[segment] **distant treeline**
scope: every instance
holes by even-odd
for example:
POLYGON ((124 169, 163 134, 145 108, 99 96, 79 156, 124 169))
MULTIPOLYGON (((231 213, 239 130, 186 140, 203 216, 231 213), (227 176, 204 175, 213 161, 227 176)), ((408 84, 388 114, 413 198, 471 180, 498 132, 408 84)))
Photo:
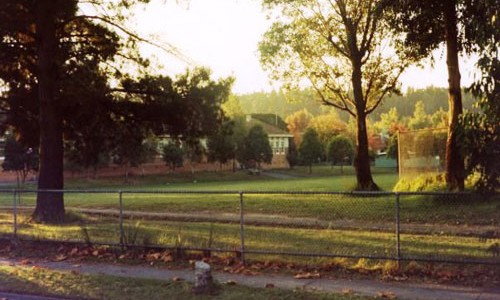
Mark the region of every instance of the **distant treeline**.
MULTIPOLYGON (((330 108, 321 104, 320 101, 314 91, 308 89, 285 94, 281 92, 259 92, 237 96, 243 112, 247 114, 277 114, 284 119, 291 114, 299 110, 306 108, 312 115, 317 116, 329 110, 330 108)), ((404 95, 392 95, 383 101, 381 105, 370 115, 370 119, 375 120, 380 119, 380 114, 388 112, 390 108, 395 107, 400 117, 408 117, 412 115, 417 101, 423 101, 427 114, 432 114, 440 109, 448 110, 447 95, 447 89, 439 87, 428 87, 424 89, 419 89, 409 88, 404 95)), ((464 109, 472 110, 473 105, 476 101, 471 94, 462 92, 464 109)), ((341 117, 346 120, 349 119, 347 113, 340 113, 341 117)))

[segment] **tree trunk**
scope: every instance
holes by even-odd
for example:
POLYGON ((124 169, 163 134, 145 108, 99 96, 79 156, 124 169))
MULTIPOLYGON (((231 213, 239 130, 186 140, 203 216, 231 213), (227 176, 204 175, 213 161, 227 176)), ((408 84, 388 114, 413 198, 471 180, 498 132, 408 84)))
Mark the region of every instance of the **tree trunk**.
POLYGON ((450 190, 464 190, 464 160, 460 153, 459 141, 457 139, 457 134, 456 129, 458 124, 459 116, 463 113, 460 82, 461 78, 459 67, 458 54, 457 23, 456 9, 454 1, 446 1, 444 10, 447 54, 448 80, 449 125, 448 130, 448 136, 446 146, 446 159, 445 164, 447 185, 450 190))
POLYGON ((356 118, 357 124, 357 138, 356 153, 354 161, 354 166, 355 168, 357 181, 356 190, 371 191, 376 191, 380 189, 373 180, 371 172, 370 163, 366 123, 366 116, 362 113, 358 113, 356 118))
MULTIPOLYGON (((354 161, 354 166, 355 168, 357 181, 356 190, 371 191, 376 191, 380 189, 374 182, 371 174, 370 161, 368 147, 368 142, 366 122, 366 112, 365 114, 366 104, 363 94, 362 85, 361 58, 360 54, 353 54, 351 61, 353 69, 352 78, 352 82, 354 98, 356 105, 356 123, 357 127, 356 136, 357 140, 356 147, 356 153, 354 161)), ((351 49, 355 49, 354 45, 351 49)))
MULTIPOLYGON (((55 86, 57 78, 56 57, 57 47, 56 26, 55 22, 57 5, 51 0, 38 0, 36 4, 36 20, 38 65, 38 83, 40 138, 40 159, 38 189, 43 190, 61 190, 63 186, 63 149, 62 122, 59 107, 55 93, 55 86)), ((36 208, 33 215, 35 221, 46 223, 60 223, 64 221, 64 207, 63 194, 58 192, 39 192, 37 195, 36 208)))

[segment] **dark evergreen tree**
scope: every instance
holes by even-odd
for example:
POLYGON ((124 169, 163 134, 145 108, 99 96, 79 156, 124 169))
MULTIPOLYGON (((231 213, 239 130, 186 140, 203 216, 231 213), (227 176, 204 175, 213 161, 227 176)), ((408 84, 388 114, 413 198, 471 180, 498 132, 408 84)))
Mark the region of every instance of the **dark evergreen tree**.
POLYGON ((169 143, 162 147, 162 155, 163 159, 167 166, 169 166, 174 172, 177 167, 181 167, 183 165, 184 157, 185 152, 184 151, 179 145, 174 142, 169 142, 169 143))
POLYGON ((270 145, 268 136, 261 125, 256 125, 251 128, 238 148, 237 158, 240 163, 249 168, 256 167, 260 169, 261 164, 264 163, 270 164, 272 160, 273 156, 272 149, 270 145))
POLYGON ((36 150, 32 148, 27 148, 17 141, 13 135, 9 134, 5 138, 4 159, 2 166, 4 171, 16 171, 17 186, 20 187, 25 183, 26 179, 30 172, 35 173, 38 169, 39 158, 36 150))
POLYGON ((354 156, 354 148, 350 139, 346 137, 340 135, 335 137, 329 142, 327 150, 327 158, 331 161, 332 165, 341 165, 341 174, 343 174, 343 166, 351 163, 354 156))
POLYGON ((312 128, 308 128, 304 134, 302 138, 302 142, 299 146, 298 151, 301 162, 309 166, 309 174, 313 173, 312 172, 312 167, 313 163, 318 163, 323 155, 323 147, 316 131, 312 128))

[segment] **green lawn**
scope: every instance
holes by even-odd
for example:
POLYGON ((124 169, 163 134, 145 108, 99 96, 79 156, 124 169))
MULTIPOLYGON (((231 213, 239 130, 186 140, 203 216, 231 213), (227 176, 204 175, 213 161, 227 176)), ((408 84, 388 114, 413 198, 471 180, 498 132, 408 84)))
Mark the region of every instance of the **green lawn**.
MULTIPOLYGON (((215 214, 226 213, 239 214, 240 204, 239 191, 331 192, 339 192, 348 190, 355 184, 355 177, 351 175, 311 176, 287 179, 278 179, 265 176, 252 176, 238 171, 235 176, 230 172, 208 172, 196 174, 198 179, 194 183, 190 174, 181 174, 177 177, 165 176, 137 177, 133 185, 124 185, 120 179, 97 181, 69 181, 67 185, 68 189, 93 189, 101 193, 68 193, 65 197, 66 207, 75 207, 119 209, 119 190, 125 191, 122 198, 125 210, 178 213, 211 213, 215 214), (211 191, 231 192, 230 194, 148 193, 137 193, 141 191, 171 192, 176 191, 196 192, 211 191), (105 189, 112 193, 102 193, 105 189)), ((244 194, 244 206, 246 214, 258 214, 275 215, 280 217, 311 218, 327 222, 343 219, 393 222, 395 218, 395 196, 362 197, 353 195, 316 195, 244 194)), ((451 196, 438 202, 434 197, 422 196, 401 196, 401 217, 405 222, 428 223, 470 224, 498 226, 500 221, 500 207, 498 199, 486 201, 451 196)), ((397 180, 397 174, 378 171, 374 174, 375 181, 386 190, 390 190, 397 180)), ((0 206, 12 206, 13 195, 9 189, 0 195, 0 206)), ((34 205, 35 194, 26 193, 21 195, 20 204, 25 205, 34 205)), ((294 174, 300 170, 280 170, 281 173, 294 174)), ((324 167, 323 172, 332 171, 324 167)))

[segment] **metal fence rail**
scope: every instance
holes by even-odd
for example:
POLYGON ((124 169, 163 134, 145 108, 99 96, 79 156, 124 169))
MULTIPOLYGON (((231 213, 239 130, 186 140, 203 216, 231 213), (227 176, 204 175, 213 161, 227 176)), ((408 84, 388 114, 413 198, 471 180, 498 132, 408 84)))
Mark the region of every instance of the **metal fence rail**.
POLYGON ((83 242, 90 244, 118 245, 122 247, 145 246, 185 250, 236 252, 243 261, 250 256, 257 259, 268 256, 327 259, 336 257, 345 258, 361 258, 403 261, 423 261, 461 263, 500 264, 499 247, 500 198, 498 194, 485 199, 480 195, 469 193, 431 193, 268 191, 204 191, 140 190, 9 190, 0 190, 0 234, 4 238, 83 242), (64 193, 66 210, 70 213, 68 225, 50 229, 46 226, 38 226, 27 221, 33 212, 37 193, 64 193))

